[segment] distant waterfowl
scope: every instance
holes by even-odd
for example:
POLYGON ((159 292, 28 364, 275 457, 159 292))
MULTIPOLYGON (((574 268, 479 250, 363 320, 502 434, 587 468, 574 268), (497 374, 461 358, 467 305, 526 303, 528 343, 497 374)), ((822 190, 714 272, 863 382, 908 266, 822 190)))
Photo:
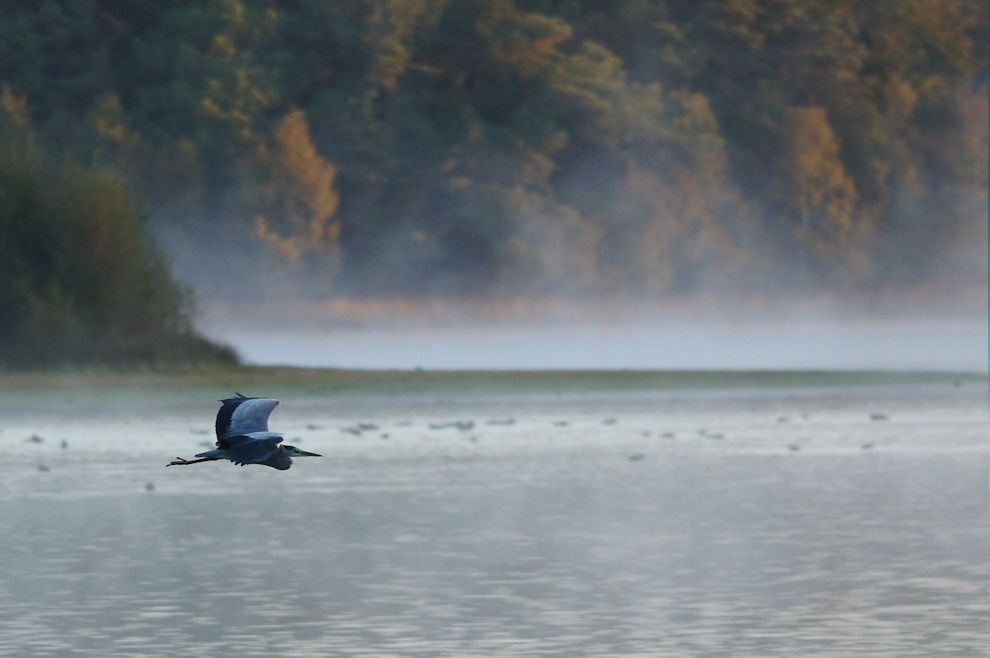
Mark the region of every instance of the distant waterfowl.
POLYGON ((432 430, 448 429, 449 428, 457 429, 461 431, 469 431, 474 428, 475 424, 473 421, 449 421, 451 422, 436 423, 430 424, 429 427, 432 430))
POLYGON ((217 438, 216 449, 194 455, 197 459, 189 460, 180 457, 165 466, 188 465, 202 462, 226 459, 238 465, 261 464, 280 470, 288 470, 292 464, 292 457, 318 457, 322 455, 300 450, 294 446, 282 444, 283 434, 268 431, 268 418, 280 401, 274 399, 245 397, 237 392, 237 397, 221 400, 222 405, 217 415, 215 426, 217 438))

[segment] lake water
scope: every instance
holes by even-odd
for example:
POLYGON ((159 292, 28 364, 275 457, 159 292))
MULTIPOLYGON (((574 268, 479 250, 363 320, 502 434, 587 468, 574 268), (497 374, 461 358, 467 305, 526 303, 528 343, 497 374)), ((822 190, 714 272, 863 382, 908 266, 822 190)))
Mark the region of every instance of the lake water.
POLYGON ((167 460, 201 451, 209 443, 216 403, 196 397, 138 398, 137 414, 123 404, 37 400, 4 406, 0 497, 0 656, 284 656, 650 655, 985 655, 990 637, 987 414, 982 384, 637 393, 285 397, 271 423, 288 441, 326 457, 298 460, 289 472, 217 462, 164 469, 167 460))

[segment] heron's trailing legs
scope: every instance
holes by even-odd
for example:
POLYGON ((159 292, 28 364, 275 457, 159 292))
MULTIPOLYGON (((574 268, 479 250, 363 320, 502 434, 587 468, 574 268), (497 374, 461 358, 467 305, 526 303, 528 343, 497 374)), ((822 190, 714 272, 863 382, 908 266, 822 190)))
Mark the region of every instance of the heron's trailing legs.
POLYGON ((166 463, 166 467, 174 465, 186 465, 193 464, 201 462, 217 460, 222 459, 219 457, 208 457, 199 459, 189 460, 179 457, 178 457, 167 465, 166 463))

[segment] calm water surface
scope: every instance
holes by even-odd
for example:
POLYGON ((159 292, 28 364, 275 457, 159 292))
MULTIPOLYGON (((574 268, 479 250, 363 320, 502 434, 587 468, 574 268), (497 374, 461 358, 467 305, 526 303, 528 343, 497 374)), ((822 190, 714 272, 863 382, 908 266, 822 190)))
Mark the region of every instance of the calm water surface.
POLYGON ((217 405, 208 400, 148 400, 138 417, 121 405, 51 408, 43 403, 8 406, 0 446, 0 655, 401 656, 472 655, 984 655, 988 645, 987 420, 982 386, 563 395, 286 398, 271 422, 290 441, 327 457, 298 460, 289 472, 219 463, 164 469, 163 463, 204 449, 217 405))

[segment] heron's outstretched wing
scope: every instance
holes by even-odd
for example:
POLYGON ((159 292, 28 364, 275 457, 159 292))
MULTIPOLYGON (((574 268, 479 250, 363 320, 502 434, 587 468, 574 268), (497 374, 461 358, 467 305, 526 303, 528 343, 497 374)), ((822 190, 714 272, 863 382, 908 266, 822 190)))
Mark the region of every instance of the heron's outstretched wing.
POLYGON ((234 435, 268 431, 268 418, 280 401, 268 398, 251 398, 242 396, 238 392, 237 397, 221 400, 222 404, 216 419, 216 432, 219 446, 221 438, 234 435))
POLYGON ((229 446, 226 450, 226 455, 233 463, 241 465, 262 462, 272 456, 278 448, 278 444, 283 441, 282 435, 268 432, 259 432, 252 436, 244 435, 228 437, 229 446))

